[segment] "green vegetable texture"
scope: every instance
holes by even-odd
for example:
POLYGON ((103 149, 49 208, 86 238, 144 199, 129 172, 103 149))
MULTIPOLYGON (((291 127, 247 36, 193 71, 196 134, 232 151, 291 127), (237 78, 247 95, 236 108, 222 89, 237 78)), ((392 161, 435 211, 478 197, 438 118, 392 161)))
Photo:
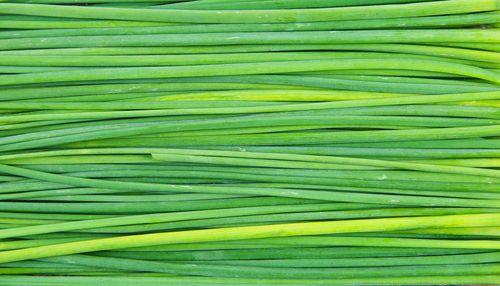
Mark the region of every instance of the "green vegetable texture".
POLYGON ((170 285, 500 285, 500 2, 495 0, 21 0, 0 0, 0 286, 170 285))

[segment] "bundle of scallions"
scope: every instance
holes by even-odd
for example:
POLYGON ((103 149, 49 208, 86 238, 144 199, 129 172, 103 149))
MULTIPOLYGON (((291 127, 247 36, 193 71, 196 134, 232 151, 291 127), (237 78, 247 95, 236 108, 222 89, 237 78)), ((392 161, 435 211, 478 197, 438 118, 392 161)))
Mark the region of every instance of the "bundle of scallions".
POLYGON ((264 285, 500 285, 500 1, 491 0, 0 0, 0 286, 264 285))

